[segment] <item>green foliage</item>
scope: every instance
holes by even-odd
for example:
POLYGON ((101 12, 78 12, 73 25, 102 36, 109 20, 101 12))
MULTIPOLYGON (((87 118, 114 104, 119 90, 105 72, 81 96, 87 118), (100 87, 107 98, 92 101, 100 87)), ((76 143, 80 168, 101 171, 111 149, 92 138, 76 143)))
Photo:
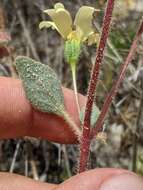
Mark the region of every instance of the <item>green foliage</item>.
MULTIPOLYGON (((100 111, 98 107, 94 104, 92 109, 91 120, 91 126, 92 128, 96 127, 96 122, 100 114, 100 111)), ((84 114, 85 112, 85 107, 84 106, 81 110, 80 115, 80 120, 83 125, 84 114)))
POLYGON ((35 61, 30 58, 22 56, 18 56, 16 59, 16 67, 20 76, 21 80, 22 78, 24 88, 28 99, 35 108, 43 112, 54 113, 61 116, 63 115, 64 105, 63 93, 62 92, 61 84, 55 72, 48 66, 35 61))
POLYGON ((120 30, 112 31, 114 32, 110 33, 110 37, 112 42, 113 42, 115 47, 118 49, 129 49, 133 38, 135 34, 134 29, 130 28, 128 28, 128 31, 126 31, 128 34, 125 39, 125 36, 124 31, 120 30))

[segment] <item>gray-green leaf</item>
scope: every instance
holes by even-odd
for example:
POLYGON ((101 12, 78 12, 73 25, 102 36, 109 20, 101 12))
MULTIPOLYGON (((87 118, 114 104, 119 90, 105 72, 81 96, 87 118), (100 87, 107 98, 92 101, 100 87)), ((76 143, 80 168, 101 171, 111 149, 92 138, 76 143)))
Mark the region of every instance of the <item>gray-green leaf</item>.
POLYGON ((22 79, 23 84, 26 95, 28 99, 35 108, 42 112, 54 113, 58 115, 63 116, 64 106, 64 101, 63 94, 60 81, 57 77, 56 73, 48 66, 34 60, 30 58, 23 56, 18 56, 16 59, 16 67, 21 79, 22 79))
MULTIPOLYGON (((91 119, 90 123, 91 121, 91 127, 96 127, 96 122, 99 116, 100 112, 99 108, 94 104, 92 110, 91 119)), ((85 109, 85 108, 84 106, 81 110, 80 115, 80 120, 82 124, 83 124, 85 109)))

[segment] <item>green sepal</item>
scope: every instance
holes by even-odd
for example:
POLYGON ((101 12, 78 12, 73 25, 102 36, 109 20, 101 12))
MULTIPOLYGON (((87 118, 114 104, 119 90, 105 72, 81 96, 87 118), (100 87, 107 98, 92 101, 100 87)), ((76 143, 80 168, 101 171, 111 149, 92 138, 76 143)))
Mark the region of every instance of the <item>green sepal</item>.
POLYGON ((64 54, 65 60, 68 62, 66 63, 73 65, 71 64, 76 64, 78 61, 80 56, 81 50, 81 45, 80 41, 76 40, 72 39, 74 40, 67 40, 65 43, 64 50, 64 54))

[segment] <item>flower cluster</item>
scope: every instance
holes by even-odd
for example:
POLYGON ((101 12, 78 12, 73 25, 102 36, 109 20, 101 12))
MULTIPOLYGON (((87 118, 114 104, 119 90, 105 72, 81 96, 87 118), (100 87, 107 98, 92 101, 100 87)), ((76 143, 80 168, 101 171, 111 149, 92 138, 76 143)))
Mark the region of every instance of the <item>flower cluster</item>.
POLYGON ((62 3, 57 3, 54 5, 54 9, 48 9, 43 12, 48 14, 52 20, 53 21, 42 21, 39 26, 40 29, 44 28, 48 28, 50 27, 53 29, 57 30, 64 39, 65 40, 64 51, 64 56, 68 64, 70 64, 72 74, 73 84, 77 106, 78 112, 80 116, 80 108, 78 100, 76 78, 76 66, 80 56, 82 44, 86 42, 89 45, 96 44, 99 38, 99 33, 96 32, 93 26, 92 19, 93 21, 93 14, 99 12, 99 9, 96 9, 92 7, 87 6, 83 6, 78 10, 73 23, 70 13, 67 11, 62 3))
POLYGON ((77 40, 81 42, 83 42, 87 41, 88 45, 90 45, 96 43, 98 39, 99 35, 94 29, 92 23, 93 15, 94 13, 98 13, 101 10, 91 7, 87 6, 83 6, 80 8, 79 9, 75 17, 75 19, 73 23, 72 18, 69 12, 67 11, 62 3, 56 3, 54 7, 54 9, 48 9, 43 12, 47 14, 51 17, 52 21, 42 21, 39 26, 41 30, 43 28, 47 28, 51 27, 53 29, 57 30, 60 34, 65 40, 73 40, 71 39, 77 40))

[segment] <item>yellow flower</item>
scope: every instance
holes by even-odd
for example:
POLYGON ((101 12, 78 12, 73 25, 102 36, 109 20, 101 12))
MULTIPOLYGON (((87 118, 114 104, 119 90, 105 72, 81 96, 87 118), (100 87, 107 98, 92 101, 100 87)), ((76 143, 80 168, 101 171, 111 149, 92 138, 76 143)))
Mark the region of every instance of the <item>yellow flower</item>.
POLYGON ((84 42, 87 41, 88 43, 88 45, 93 45, 91 44, 97 43, 98 37, 99 39, 99 34, 96 32, 95 31, 92 24, 93 14, 94 13, 98 13, 100 9, 96 9, 92 7, 87 6, 83 6, 80 8, 79 9, 75 17, 74 23, 72 20, 70 13, 67 11, 62 3, 56 3, 54 7, 54 9, 48 9, 43 12, 46 13, 51 17, 52 21, 42 21, 39 26, 40 29, 44 28, 48 28, 50 27, 53 29, 57 30, 60 34, 65 40, 76 40, 80 42, 84 42))
POLYGON ((42 21, 39 25, 39 29, 46 28, 50 28, 57 30, 64 39, 65 40, 64 51, 64 56, 68 64, 70 64, 71 69, 72 73, 74 91, 75 93, 75 97, 79 115, 80 115, 80 109, 79 105, 77 92, 76 75, 76 66, 80 56, 82 43, 87 41, 88 45, 96 44, 99 38, 99 34, 94 30, 92 22, 93 16, 94 13, 98 13, 100 11, 97 9, 93 9, 95 8, 87 6, 83 6, 78 10, 73 23, 70 13, 67 11, 62 3, 57 3, 54 5, 54 9, 48 9, 43 12, 46 13, 51 17, 52 21, 42 21))

